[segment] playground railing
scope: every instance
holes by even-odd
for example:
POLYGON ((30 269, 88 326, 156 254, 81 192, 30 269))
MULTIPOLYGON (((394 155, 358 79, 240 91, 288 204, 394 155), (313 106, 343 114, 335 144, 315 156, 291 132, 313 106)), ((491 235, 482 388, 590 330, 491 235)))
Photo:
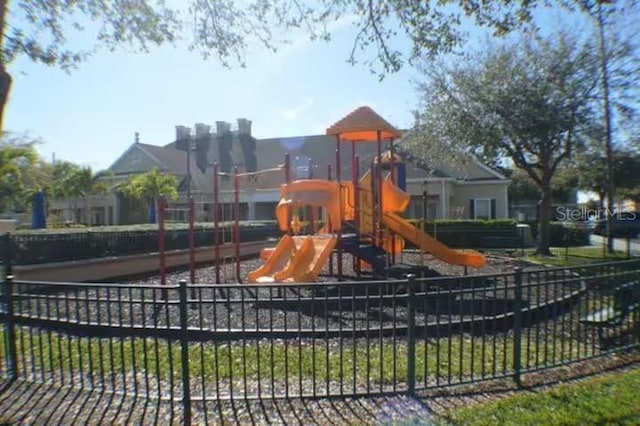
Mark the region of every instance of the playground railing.
POLYGON ((167 402, 180 408, 185 424, 195 415, 206 425, 214 414, 216 401, 233 399, 314 397, 419 393, 456 385, 505 379, 521 385, 529 374, 640 347, 640 312, 638 304, 620 308, 614 296, 621 288, 638 290, 640 261, 634 260, 579 267, 514 271, 502 274, 423 279, 276 285, 188 284, 184 281, 158 285, 32 282, 14 281, 8 270, 2 285, 2 336, 0 374, 7 378, 79 388, 167 402), (604 325, 587 319, 607 310, 615 310, 622 320, 604 325))

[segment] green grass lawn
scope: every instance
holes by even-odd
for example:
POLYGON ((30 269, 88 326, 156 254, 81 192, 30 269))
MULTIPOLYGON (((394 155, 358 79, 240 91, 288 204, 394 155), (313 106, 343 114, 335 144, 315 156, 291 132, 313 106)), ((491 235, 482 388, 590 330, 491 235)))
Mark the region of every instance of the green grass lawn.
POLYGON ((450 423, 457 425, 633 425, 640 424, 640 368, 630 371, 610 374, 578 383, 562 385, 555 388, 537 393, 522 393, 497 401, 450 411, 444 416, 445 424, 450 423))
MULTIPOLYGON (((364 341, 344 340, 341 351, 337 339, 333 339, 328 346, 322 341, 285 342, 279 339, 273 343, 267 340, 240 342, 232 344, 189 344, 190 376, 197 378, 204 377, 211 380, 237 378, 245 376, 276 379, 295 378, 337 382, 342 377, 345 383, 353 383, 353 372, 356 371, 356 382, 366 384, 368 376, 371 383, 405 382, 408 372, 406 340, 400 338, 395 345, 388 339, 381 343, 374 338, 368 347, 364 341)), ((95 377, 110 376, 111 372, 146 371, 149 376, 165 379, 181 377, 181 356, 179 342, 169 343, 164 339, 106 339, 66 337, 55 333, 22 333, 17 334, 18 369, 27 374, 34 368, 37 377, 42 371, 56 375, 65 370, 92 372, 95 377)), ((455 382, 463 378, 510 374, 513 370, 513 339, 502 336, 487 336, 484 340, 463 335, 433 340, 416 342, 416 375, 419 384, 425 375, 446 380, 450 377, 455 382)), ((537 345, 534 338, 527 346, 527 338, 523 336, 521 363, 532 368, 580 358, 591 354, 591 348, 568 339, 541 337, 537 345)), ((0 331, 0 353, 5 342, 0 331)))
POLYGON ((626 260, 628 255, 624 252, 619 252, 604 253, 602 247, 592 246, 594 247, 569 247, 568 252, 563 248, 552 248, 551 250, 554 256, 550 257, 546 256, 525 256, 521 258, 524 260, 533 263, 557 266, 578 266, 591 263, 626 260))

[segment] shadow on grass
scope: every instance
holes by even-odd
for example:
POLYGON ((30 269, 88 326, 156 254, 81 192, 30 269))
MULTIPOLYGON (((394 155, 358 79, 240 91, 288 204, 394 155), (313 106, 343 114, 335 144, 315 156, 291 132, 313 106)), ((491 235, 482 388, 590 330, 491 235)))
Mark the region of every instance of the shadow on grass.
MULTIPOLYGON (((524 376, 524 387, 518 390, 510 379, 487 383, 441 389, 434 389, 422 392, 414 398, 402 395, 376 397, 303 399, 250 400, 212 401, 193 403, 193 424, 341 424, 422 425, 447 422, 448 418, 442 417, 449 409, 487 402, 516 393, 537 392, 550 385, 586 379, 596 375, 635 365, 640 359, 638 352, 627 352, 602 360, 579 363, 571 366, 524 376)), ((33 384, 20 381, 0 385, 0 424, 146 424, 170 424, 182 422, 182 404, 178 401, 171 402, 145 398, 141 395, 116 395, 100 392, 33 384)))

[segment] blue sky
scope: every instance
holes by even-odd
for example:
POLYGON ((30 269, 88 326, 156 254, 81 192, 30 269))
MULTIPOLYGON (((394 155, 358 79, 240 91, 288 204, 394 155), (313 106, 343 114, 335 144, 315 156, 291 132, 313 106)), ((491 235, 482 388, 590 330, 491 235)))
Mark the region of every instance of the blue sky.
MULTIPOLYGON (((44 156, 67 160, 100 169, 108 167, 134 140, 134 132, 140 132, 141 142, 161 145, 173 141, 175 124, 192 126, 197 122, 212 124, 216 121, 234 121, 241 117, 252 120, 254 137, 295 136, 322 133, 331 124, 360 105, 369 105, 397 127, 411 126, 411 110, 417 101, 413 83, 415 71, 408 67, 380 81, 363 65, 351 65, 346 62, 355 34, 349 20, 335 23, 333 40, 329 43, 311 42, 302 37, 274 54, 262 52, 248 56, 248 68, 225 69, 213 59, 203 60, 197 53, 167 46, 153 50, 150 54, 131 54, 124 52, 101 52, 70 74, 20 59, 11 66, 14 82, 5 120, 5 129, 14 132, 28 132, 29 136, 42 138, 45 142, 39 149, 44 156)), ((545 25, 558 26, 558 13, 545 16, 545 25)), ((481 33, 469 26, 475 43, 482 39, 481 33)), ((406 40, 399 40, 400 47, 408 47, 406 40)))

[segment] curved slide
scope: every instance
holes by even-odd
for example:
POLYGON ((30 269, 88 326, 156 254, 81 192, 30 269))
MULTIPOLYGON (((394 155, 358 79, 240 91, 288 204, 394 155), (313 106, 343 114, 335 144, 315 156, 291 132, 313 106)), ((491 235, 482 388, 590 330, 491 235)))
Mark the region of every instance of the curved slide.
POLYGON ((335 237, 327 235, 293 237, 285 235, 261 267, 249 273, 248 281, 252 283, 295 282, 314 282, 321 272, 337 242, 335 237))
POLYGON ((395 233, 410 241, 424 251, 430 253, 439 259, 450 264, 480 268, 486 266, 486 258, 482 254, 475 252, 465 252, 452 249, 442 243, 436 239, 423 232, 400 216, 394 213, 383 213, 383 220, 384 224, 395 233))
POLYGON ((258 282, 259 279, 273 276, 276 272, 285 268, 291 259, 294 253, 295 244, 293 239, 290 235, 285 235, 280 240, 275 248, 273 248, 269 256, 265 259, 265 263, 255 270, 250 272, 247 278, 250 283, 258 282))

